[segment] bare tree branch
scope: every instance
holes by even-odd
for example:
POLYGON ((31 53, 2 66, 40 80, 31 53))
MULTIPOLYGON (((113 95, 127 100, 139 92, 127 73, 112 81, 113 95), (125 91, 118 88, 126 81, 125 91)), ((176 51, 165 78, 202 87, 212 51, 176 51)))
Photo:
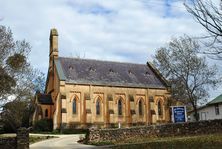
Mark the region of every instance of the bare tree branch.
POLYGON ((172 98, 177 100, 182 101, 189 106, 191 106, 196 111, 197 107, 197 103, 204 102, 206 96, 208 96, 208 92, 207 87, 214 87, 221 82, 221 78, 217 77, 217 70, 216 66, 209 67, 206 62, 206 59, 197 55, 200 49, 198 42, 187 36, 184 36, 177 39, 173 39, 169 43, 167 47, 162 48, 158 49, 155 55, 154 64, 167 79, 170 80, 172 87, 172 98))
POLYGON ((207 37, 208 38, 209 36, 209 39, 205 40, 204 41, 207 48, 202 50, 204 54, 210 55, 210 58, 221 59, 222 59, 222 12, 221 7, 219 4, 217 5, 211 2, 213 1, 210 0, 196 0, 192 1, 186 2, 184 4, 187 10, 195 19, 195 20, 207 30, 209 34, 207 37))

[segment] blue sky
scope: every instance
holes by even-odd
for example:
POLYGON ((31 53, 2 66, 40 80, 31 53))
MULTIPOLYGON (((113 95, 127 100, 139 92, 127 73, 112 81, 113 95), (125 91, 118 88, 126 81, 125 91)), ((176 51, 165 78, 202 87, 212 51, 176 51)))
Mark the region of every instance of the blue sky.
MULTIPOLYGON (((75 57, 78 56, 84 58, 129 62, 145 64, 148 61, 152 61, 152 56, 157 48, 165 45, 173 37, 177 37, 186 34, 193 36, 200 36, 205 34, 205 30, 197 23, 193 19, 186 11, 183 5, 183 0, 46 0, 19 0, 0 0, 0 23, 10 27, 16 39, 26 39, 32 46, 32 51, 30 55, 30 60, 33 66, 46 73, 48 66, 49 44, 49 32, 51 28, 57 28, 59 35, 59 56, 75 57)), ((221 93, 221 89, 212 92, 212 97, 221 93)))

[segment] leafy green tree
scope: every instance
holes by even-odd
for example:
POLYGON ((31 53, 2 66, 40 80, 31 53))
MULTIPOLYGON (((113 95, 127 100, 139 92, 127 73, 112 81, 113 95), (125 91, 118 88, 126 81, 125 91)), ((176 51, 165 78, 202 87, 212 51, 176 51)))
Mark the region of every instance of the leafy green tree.
POLYGON ((29 94, 33 86, 32 80, 34 75, 33 70, 28 62, 28 55, 31 49, 29 43, 28 44, 25 40, 19 41, 15 41, 13 38, 12 33, 10 29, 5 27, 6 26, 0 26, 0 99, 1 103, 5 103, 3 102, 12 99, 20 98, 24 98, 24 96, 28 96, 31 94, 29 94))
POLYGON ((29 126, 27 126, 29 123, 27 119, 30 116, 26 115, 29 114, 29 108, 28 110, 29 101, 25 101, 15 100, 7 103, 3 106, 3 110, 1 114, 2 124, 3 122, 5 131, 10 132, 16 132, 17 129, 22 126, 27 127, 29 126))
POLYGON ((184 36, 177 39, 172 39, 166 47, 163 47, 157 50, 155 55, 154 64, 160 71, 170 82, 172 86, 172 98, 183 102, 187 105, 192 107, 195 112, 195 117, 197 121, 198 119, 197 112, 197 108, 198 104, 205 102, 205 98, 208 96, 208 92, 210 87, 216 87, 221 80, 217 75, 217 70, 216 66, 208 66, 205 58, 198 55, 200 48, 198 42, 193 40, 189 36, 184 36))
POLYGON ((42 84, 44 79, 44 75, 35 69, 32 68, 28 60, 28 58, 31 48, 30 44, 24 40, 14 40, 13 37, 12 31, 4 26, 0 25, 0 100, 1 120, 5 125, 9 126, 14 130, 21 126, 28 126, 33 110, 32 100, 36 90, 42 90, 43 85, 42 84))

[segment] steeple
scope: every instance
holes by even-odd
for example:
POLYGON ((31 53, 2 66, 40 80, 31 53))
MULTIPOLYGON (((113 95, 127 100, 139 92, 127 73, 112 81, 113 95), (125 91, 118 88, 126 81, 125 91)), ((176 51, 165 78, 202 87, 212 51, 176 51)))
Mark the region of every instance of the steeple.
POLYGON ((49 57, 49 68, 52 68, 54 59, 57 59, 58 57, 58 34, 57 29, 53 28, 52 30, 51 28, 50 35, 50 39, 49 37, 50 42, 50 46, 49 57))
POLYGON ((58 34, 57 29, 53 28, 52 30, 51 28, 50 35, 50 39, 49 37, 50 43, 50 55, 52 55, 56 57, 58 57, 58 34))

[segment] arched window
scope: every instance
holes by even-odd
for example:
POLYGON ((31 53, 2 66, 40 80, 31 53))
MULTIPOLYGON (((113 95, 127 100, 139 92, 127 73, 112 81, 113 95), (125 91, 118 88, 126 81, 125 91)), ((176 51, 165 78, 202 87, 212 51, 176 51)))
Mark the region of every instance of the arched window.
POLYGON ((139 101, 139 108, 138 106, 139 110, 139 115, 143 115, 143 106, 141 98, 139 101))
POLYGON ((159 101, 158 104, 158 115, 161 116, 163 115, 161 114, 163 114, 161 101, 159 101))
POLYGON ((76 97, 75 97, 72 103, 72 110, 73 114, 76 114, 77 112, 77 102, 76 97))
POLYGON ((48 117, 48 109, 46 109, 45 112, 45 117, 48 117))
POLYGON ((122 115, 122 102, 120 98, 118 101, 118 115, 122 115))
POLYGON ((97 99, 96 104, 96 115, 100 115, 100 110, 101 112, 100 107, 101 109, 100 101, 101 100, 97 99))

